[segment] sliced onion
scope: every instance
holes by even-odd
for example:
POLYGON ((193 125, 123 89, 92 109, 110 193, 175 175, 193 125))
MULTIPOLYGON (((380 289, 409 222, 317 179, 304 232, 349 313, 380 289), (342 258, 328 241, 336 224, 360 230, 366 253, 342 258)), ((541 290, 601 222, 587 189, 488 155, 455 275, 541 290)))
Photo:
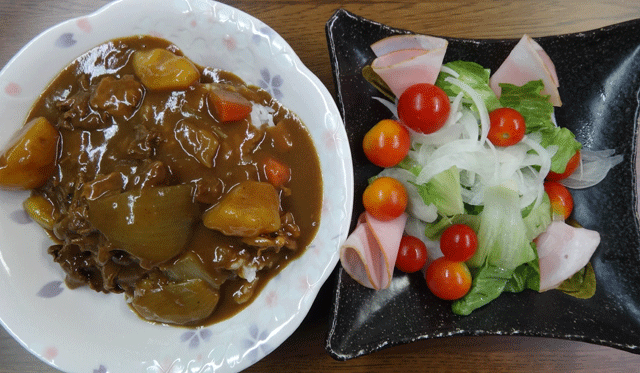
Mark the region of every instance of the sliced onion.
POLYGON ((540 169, 537 173, 536 179, 534 181, 534 185, 538 187, 537 196, 535 204, 536 208, 541 202, 544 195, 544 179, 550 170, 551 164, 551 155, 541 144, 533 140, 526 135, 521 141, 525 144, 529 145, 533 150, 537 152, 541 159, 540 165, 540 169))
POLYGON ((538 179, 538 172, 531 167, 521 168, 517 173, 518 177, 516 180, 517 181, 521 196, 521 203, 520 207, 523 208, 528 206, 535 202, 540 201, 541 202, 540 196, 541 190, 544 191, 544 184, 541 185, 536 183, 538 179))
POLYGON ((600 151, 592 151, 585 149, 581 149, 581 161, 579 166, 574 173, 567 178, 561 181, 562 184, 571 189, 584 189, 596 185, 605 178, 610 169, 623 161, 623 155, 614 155, 615 150, 611 149, 600 151))
POLYGON ((490 124, 489 118, 488 111, 484 102, 482 98, 475 90, 465 83, 455 78, 451 77, 448 77, 444 80, 457 86, 463 90, 464 92, 468 94, 478 109, 480 118, 480 122, 482 130, 481 133, 482 135, 480 141, 482 144, 486 141, 489 130, 490 124))
POLYGON ((393 119, 398 119, 397 108, 396 104, 390 101, 380 97, 372 97, 373 99, 378 101, 384 105, 393 115, 393 119))
POLYGON ((478 120, 469 109, 463 112, 463 116, 459 121, 464 125, 467 139, 471 139, 478 140, 479 136, 478 120))
POLYGON ((425 134, 417 132, 407 127, 412 139, 417 142, 422 144, 435 145, 439 146, 455 140, 459 138, 464 128, 463 124, 457 121, 463 115, 460 113, 454 114, 455 119, 450 121, 448 120, 442 128, 431 134, 425 134))
POLYGON ((462 194, 463 198, 463 202, 471 205, 478 206, 483 204, 484 198, 484 193, 486 188, 485 184, 480 182, 476 182, 470 189, 464 189, 462 194))
MULTIPOLYGON (((428 144, 423 144, 417 143, 416 147, 418 148, 417 152, 415 152, 415 157, 414 159, 421 165, 427 163, 430 157, 434 151, 435 151, 436 147, 427 145, 428 144)), ((410 152, 412 157, 413 155, 414 157, 414 152, 410 152)))
POLYGON ((444 65, 442 67, 441 65, 440 71, 453 76, 455 78, 459 78, 459 76, 460 76, 458 72, 444 65))

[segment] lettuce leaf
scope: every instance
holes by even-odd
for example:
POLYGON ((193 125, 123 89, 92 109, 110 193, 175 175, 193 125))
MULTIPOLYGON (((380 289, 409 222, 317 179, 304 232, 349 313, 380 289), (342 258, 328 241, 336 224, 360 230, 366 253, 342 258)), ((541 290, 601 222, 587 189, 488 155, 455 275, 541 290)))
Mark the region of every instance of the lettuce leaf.
POLYGON ((426 183, 417 186, 418 192, 423 201, 426 205, 433 204, 437 207, 438 213, 445 216, 451 216, 464 213, 464 205, 462 199, 460 179, 460 174, 457 167, 453 166, 447 170, 441 172, 433 177, 426 183))
MULTIPOLYGON (((465 83, 474 89, 482 98, 489 112, 500 107, 501 107, 499 100, 489 85, 490 70, 476 63, 467 61, 454 61, 443 65, 455 71, 460 75, 457 79, 465 83)), ((441 72, 436 81, 435 85, 444 90, 447 95, 455 97, 460 93, 461 89, 454 85, 445 81, 445 79, 452 75, 445 72, 441 72)), ((469 107, 476 113, 478 110, 469 97, 465 97, 465 102, 469 103, 469 107)))
POLYGON ((447 217, 442 217, 435 222, 431 223, 427 223, 425 227, 425 236, 433 241, 438 241, 443 231, 450 226, 456 224, 465 224, 472 228, 475 232, 479 229, 480 219, 478 215, 463 214, 447 217))
MULTIPOLYGON (((450 216, 464 214, 464 204, 462 198, 460 179, 460 172, 456 165, 450 168, 441 172, 430 179, 427 183, 421 184, 415 184, 419 194, 425 205, 435 204, 440 216, 450 216)), ((416 176, 420 174, 422 167, 410 157, 405 157, 397 166, 407 170, 416 176)))
POLYGON ((468 293, 462 298, 452 303, 452 311, 458 315, 468 315, 475 310, 489 303, 497 298, 504 292, 521 292, 527 289, 539 291, 540 283, 538 260, 537 255, 534 260, 523 264, 514 269, 509 269, 485 263, 473 273, 472 285, 468 293))
POLYGON ((581 149, 582 146, 579 142, 575 140, 575 135, 568 129, 560 127, 552 127, 539 130, 542 135, 541 145, 546 148, 552 145, 558 146, 558 149, 551 159, 551 171, 558 173, 562 173, 565 171, 567 163, 576 152, 581 149))
POLYGON ((396 99, 395 95, 386 83, 373 69, 370 65, 366 65, 362 70, 362 74, 365 79, 380 92, 386 96, 390 100, 395 103, 396 99))
POLYGON ((524 291, 525 289, 529 289, 538 292, 540 288, 540 275, 538 257, 530 262, 521 265, 516 269, 504 288, 504 291, 512 292, 516 293, 524 291))
MULTIPOLYGON (((452 312, 461 315, 467 315, 476 309, 485 305, 495 299, 504 291, 521 291, 527 288, 535 288, 536 282, 539 289, 539 275, 536 270, 537 255, 531 241, 527 236, 527 225, 522 216, 522 212, 519 207, 519 193, 507 186, 500 185, 487 188, 485 192, 485 206, 479 216, 480 224, 477 232, 478 236, 478 248, 473 257, 466 262, 470 269, 475 271, 469 292, 464 297, 452 303, 452 312)), ((540 212, 534 207, 528 214, 532 222, 537 222, 535 218, 540 212)))
POLYGON ((485 192, 484 208, 480 216, 480 225, 477 232, 478 238, 478 249, 472 258, 466 262, 472 268, 480 267, 485 263, 510 270, 514 270, 522 264, 535 259, 535 253, 530 244, 531 240, 527 236, 527 229, 519 205, 520 201, 518 192, 506 186, 499 185, 487 188, 485 192))
POLYGON ((513 274, 514 270, 484 263, 473 275, 472 285, 468 293, 462 298, 457 300, 452 303, 452 311, 458 315, 468 315, 476 309, 481 307, 489 303, 500 296, 513 274))
POLYGON ((549 197, 545 192, 542 200, 539 205, 535 206, 535 202, 529 207, 527 208, 528 212, 522 216, 525 226, 527 239, 532 240, 545 231, 551 222, 553 217, 549 197))
POLYGON ((552 120, 552 116, 554 110, 553 106, 549 101, 550 96, 540 94, 544 87, 542 80, 538 80, 529 82, 522 86, 505 83, 501 83, 502 93, 499 101, 502 106, 511 108, 516 110, 524 117, 526 125, 526 133, 532 133, 544 128, 554 127, 552 120))

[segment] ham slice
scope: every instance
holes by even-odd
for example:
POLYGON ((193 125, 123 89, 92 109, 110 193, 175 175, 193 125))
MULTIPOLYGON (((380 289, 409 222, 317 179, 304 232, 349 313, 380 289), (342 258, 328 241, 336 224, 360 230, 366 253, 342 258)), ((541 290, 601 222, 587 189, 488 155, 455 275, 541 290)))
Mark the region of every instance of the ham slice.
POLYGON ((399 97, 409 86, 420 83, 427 83, 434 84, 440 71, 448 43, 445 39, 424 35, 396 35, 381 40, 371 45, 372 49, 377 57, 371 64, 372 69, 382 78, 396 96, 399 97))
POLYGON ((576 228, 566 224, 562 221, 554 221, 548 226, 546 231, 539 236, 536 240, 540 270, 540 292, 556 288, 560 283, 569 278, 585 266, 586 266, 600 242, 600 236, 598 232, 582 228, 576 228))
POLYGON ((533 40, 530 36, 524 35, 517 44, 499 68, 495 71, 490 80, 490 85, 495 94, 500 97, 501 91, 500 83, 508 83, 520 86, 530 81, 537 80, 542 80, 545 87, 541 94, 550 95, 550 102, 555 106, 561 106, 562 104, 558 90, 559 83, 555 67, 551 60, 547 54, 538 43, 533 40))
POLYGON ((403 234, 407 215, 403 214, 398 218, 388 221, 381 221, 374 218, 365 211, 359 218, 355 229, 340 248, 340 257, 341 263, 346 272, 356 281, 362 285, 376 290, 385 289, 390 285, 401 239, 403 234))

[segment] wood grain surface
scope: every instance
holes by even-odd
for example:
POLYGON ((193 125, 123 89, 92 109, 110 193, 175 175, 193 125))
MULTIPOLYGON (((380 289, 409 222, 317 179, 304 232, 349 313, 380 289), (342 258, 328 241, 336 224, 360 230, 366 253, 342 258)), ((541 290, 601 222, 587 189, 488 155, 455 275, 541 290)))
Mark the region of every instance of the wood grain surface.
MULTIPOLYGON (((476 38, 518 38, 524 33, 540 36, 584 31, 633 19, 640 18, 640 2, 636 0, 621 1, 605 0, 471 1, 434 1, 428 2, 372 0, 364 1, 302 0, 226 0, 222 2, 244 11, 262 20, 284 37, 305 63, 333 93, 334 88, 325 33, 325 23, 337 9, 341 8, 388 25, 434 35, 476 38)), ((430 340, 394 347, 349 361, 335 361, 324 350, 330 320, 329 313, 334 281, 332 276, 322 289, 309 314, 295 333, 272 353, 245 371, 253 372, 499 372, 640 372, 640 356, 611 348, 574 341, 528 337, 459 337, 430 340)), ((105 0, 0 0, 0 68, 28 41, 49 27, 70 18, 90 13, 109 2, 105 0)), ((30 354, 4 330, 0 327, 0 373, 19 372, 59 372, 30 354)))

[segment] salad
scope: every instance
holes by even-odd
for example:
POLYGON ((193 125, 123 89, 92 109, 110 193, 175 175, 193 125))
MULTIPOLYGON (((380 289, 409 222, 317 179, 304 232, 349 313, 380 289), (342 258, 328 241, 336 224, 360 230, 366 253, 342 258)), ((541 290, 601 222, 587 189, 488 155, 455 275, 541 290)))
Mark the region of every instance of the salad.
POLYGON ((623 160, 611 150, 586 150, 571 131, 555 123, 554 107, 561 106, 558 78, 550 58, 533 39, 525 34, 498 69, 494 73, 472 61, 455 61, 443 64, 448 42, 444 39, 422 35, 397 35, 378 41, 371 46, 377 57, 362 73, 385 97, 373 97, 389 108, 389 118, 378 122, 364 137, 363 148, 368 160, 385 169, 370 180, 363 196, 365 211, 359 218, 356 228, 341 247, 340 260, 345 271, 359 283, 372 289, 385 289, 390 285, 394 267, 405 272, 423 271, 429 288, 439 298, 451 300, 453 313, 465 315, 497 298, 503 292, 559 290, 580 298, 589 298, 595 291, 595 276, 589 260, 600 242, 599 233, 582 227, 570 217, 573 205, 570 189, 587 188, 601 181, 610 169, 623 160))

